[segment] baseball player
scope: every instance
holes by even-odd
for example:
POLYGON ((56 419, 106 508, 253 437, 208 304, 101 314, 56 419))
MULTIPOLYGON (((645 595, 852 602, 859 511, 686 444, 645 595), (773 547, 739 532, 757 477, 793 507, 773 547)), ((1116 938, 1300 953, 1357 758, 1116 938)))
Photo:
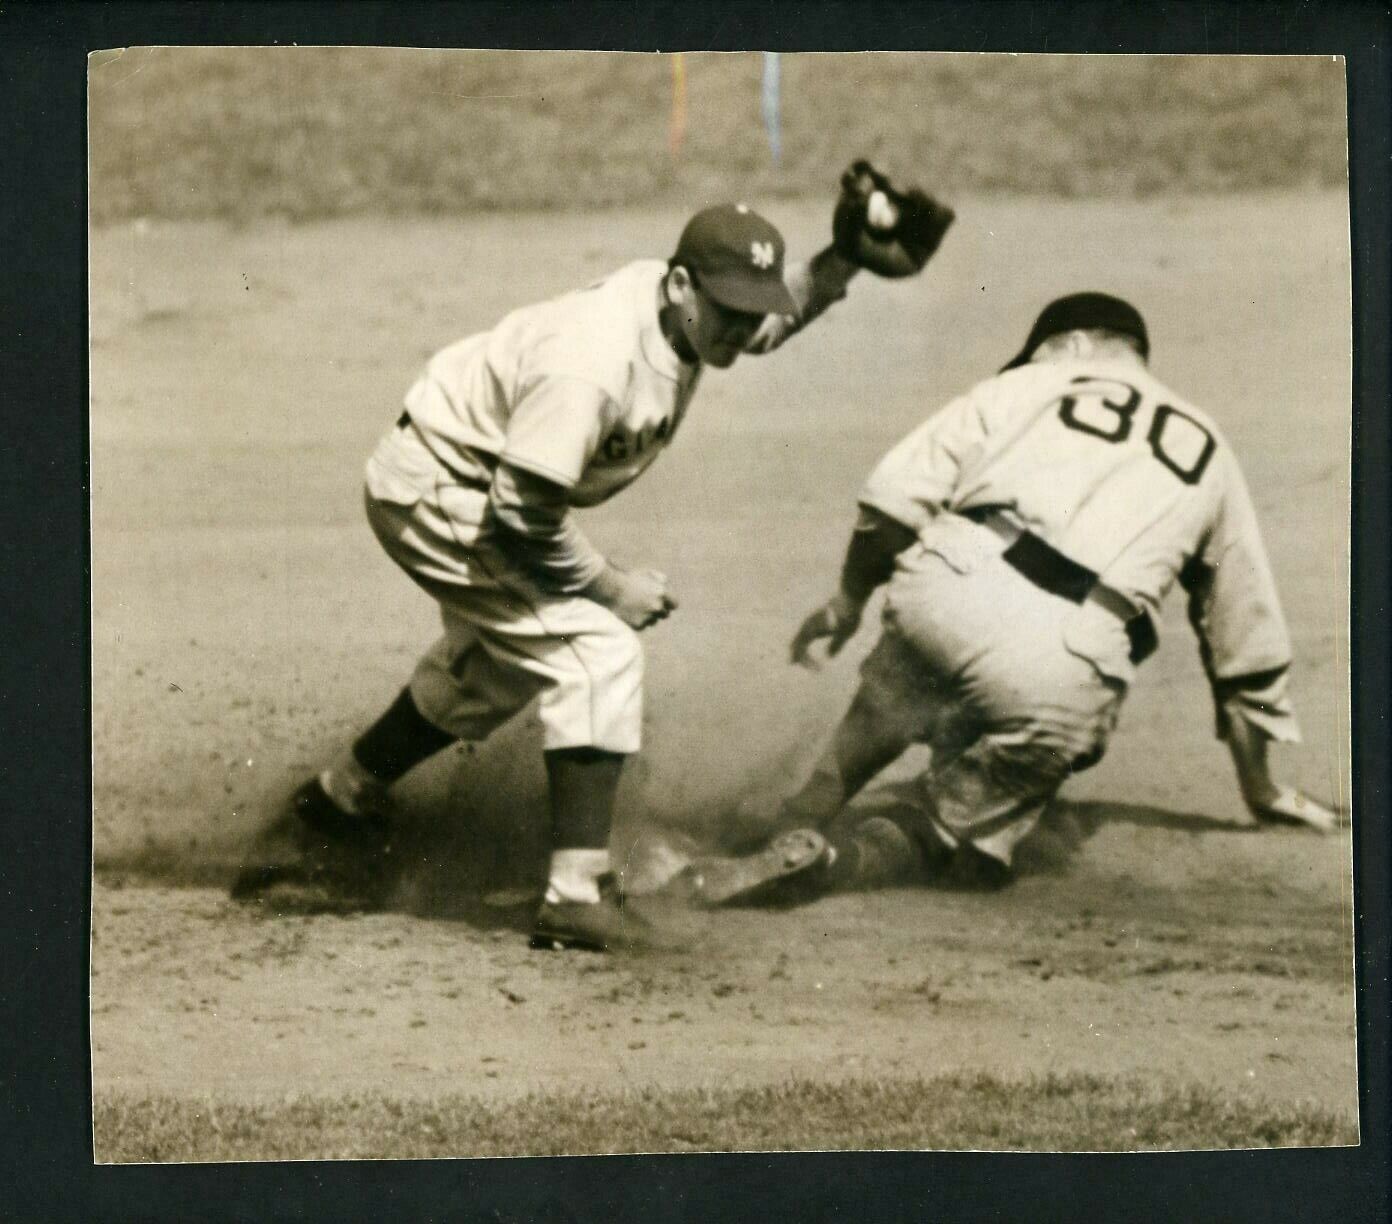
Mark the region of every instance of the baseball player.
POLYGON ((1146 323, 1129 303, 1101 293, 1078 293, 1047 305, 1015 359, 924 422, 886 455, 865 484, 838 591, 801 624, 790 649, 794 662, 815 666, 817 643, 834 656, 856 632, 871 592, 888 582, 881 638, 863 665, 860 689, 809 780, 782 808, 781 827, 806 826, 775 841, 762 858, 706 867, 708 900, 734 900, 775 879, 816 865, 823 885, 874 885, 926 870, 969 884, 996 886, 1010 879, 1013 852, 1069 775, 1100 761, 1137 668, 1157 646, 1155 617, 1176 580, 1183 588, 1216 708, 1218 736, 1228 743, 1245 803, 1257 819, 1330 831, 1335 815, 1271 776, 1267 744, 1300 739, 1288 689, 1291 646, 1253 508, 1236 457, 1214 422, 1151 374, 1146 323), (932 746, 921 819, 907 828, 880 817, 863 822, 837 847, 817 835, 876 774, 919 741, 932 746))
MULTIPOLYGON (((406 395, 404 410, 366 465, 366 516, 387 554, 440 605, 444 631, 389 709, 336 760, 295 792, 290 806, 310 845, 323 844, 369 864, 389 842, 389 787, 414 766, 459 739, 480 740, 539 697, 554 849, 532 939, 534 947, 602 949, 633 936, 640 924, 612 893, 608 843, 615 795, 624 761, 640 749, 643 655, 638 635, 672 613, 678 604, 665 575, 653 568, 620 569, 588 540, 571 511, 610 499, 643 474, 679 431, 704 370, 729 368, 743 352, 769 352, 845 295, 850 278, 863 268, 891 278, 920 271, 954 218, 919 190, 900 192, 866 163, 858 163, 846 173, 834 214, 832 246, 786 272, 784 238, 772 224, 742 203, 704 209, 686 224, 671 260, 638 260, 586 288, 512 312, 489 331, 466 337, 433 356, 406 395)), ((253 869, 233 890, 250 896, 263 878, 253 869)))

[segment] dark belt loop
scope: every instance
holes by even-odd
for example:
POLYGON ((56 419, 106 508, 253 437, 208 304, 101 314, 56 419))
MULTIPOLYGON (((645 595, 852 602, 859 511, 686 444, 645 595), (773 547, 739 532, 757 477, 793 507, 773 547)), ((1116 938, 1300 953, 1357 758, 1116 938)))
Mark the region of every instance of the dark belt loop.
POLYGON ((1158 635, 1148 611, 1142 610, 1125 623, 1125 629, 1130 645, 1129 659, 1133 665, 1138 665, 1154 653, 1158 646, 1158 635))

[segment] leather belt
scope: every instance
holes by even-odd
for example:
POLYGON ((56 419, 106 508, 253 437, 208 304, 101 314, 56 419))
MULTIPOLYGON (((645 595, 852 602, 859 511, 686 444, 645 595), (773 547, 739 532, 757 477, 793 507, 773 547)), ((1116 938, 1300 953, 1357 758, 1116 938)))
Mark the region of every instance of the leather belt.
POLYGON ((1103 583, 1095 572, 1065 556, 1040 537, 1025 529, 997 510, 978 507, 957 512, 962 516, 990 530, 1006 544, 1002 559, 1024 577, 1039 588, 1076 604, 1093 603, 1123 622, 1130 644, 1130 660, 1137 665, 1152 653, 1158 644, 1158 637, 1148 612, 1138 609, 1124 595, 1103 583))

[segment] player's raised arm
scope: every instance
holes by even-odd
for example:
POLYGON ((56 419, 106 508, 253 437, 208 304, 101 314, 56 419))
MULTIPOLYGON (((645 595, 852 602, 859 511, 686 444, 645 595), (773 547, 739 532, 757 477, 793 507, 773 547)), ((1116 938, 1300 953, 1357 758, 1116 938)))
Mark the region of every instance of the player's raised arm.
POLYGON ((856 161, 842 176, 840 193, 833 213, 833 242, 808 260, 789 263, 784 276, 797 307, 796 315, 769 314, 750 342, 748 352, 768 353, 846 296, 848 283, 862 269, 885 278, 898 279, 916 275, 931 258, 956 215, 916 186, 901 190, 866 160, 856 161))

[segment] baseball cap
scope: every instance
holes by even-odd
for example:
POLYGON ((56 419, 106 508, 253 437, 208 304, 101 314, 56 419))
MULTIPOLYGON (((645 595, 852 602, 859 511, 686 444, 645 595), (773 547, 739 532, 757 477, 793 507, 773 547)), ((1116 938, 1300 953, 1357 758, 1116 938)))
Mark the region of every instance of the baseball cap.
POLYGON ((744 204, 721 204, 701 211, 691 218, 682 233, 672 262, 683 264, 697 276, 702 290, 719 303, 736 311, 796 314, 795 303, 783 279, 785 241, 776 227, 744 204))
POLYGON ((1105 329, 1129 336, 1136 340, 1143 358, 1149 356, 1149 338, 1144 320, 1136 308, 1121 298, 1098 292, 1081 292, 1059 298, 1048 304, 1037 318, 1024 346, 1017 356, 1002 368, 1002 372, 1025 365, 1037 347, 1052 336, 1074 330, 1105 329))

